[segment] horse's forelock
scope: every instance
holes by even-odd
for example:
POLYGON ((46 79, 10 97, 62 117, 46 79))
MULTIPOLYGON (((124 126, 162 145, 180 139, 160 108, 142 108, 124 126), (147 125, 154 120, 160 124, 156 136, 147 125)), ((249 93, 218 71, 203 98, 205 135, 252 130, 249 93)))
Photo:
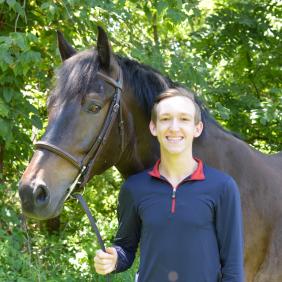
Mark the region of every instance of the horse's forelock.
POLYGON ((92 49, 90 50, 82 51, 64 62, 61 67, 56 70, 56 85, 50 93, 47 103, 49 108, 54 102, 58 100, 62 101, 69 100, 76 98, 82 99, 90 89, 95 80, 99 65, 96 50, 92 49))

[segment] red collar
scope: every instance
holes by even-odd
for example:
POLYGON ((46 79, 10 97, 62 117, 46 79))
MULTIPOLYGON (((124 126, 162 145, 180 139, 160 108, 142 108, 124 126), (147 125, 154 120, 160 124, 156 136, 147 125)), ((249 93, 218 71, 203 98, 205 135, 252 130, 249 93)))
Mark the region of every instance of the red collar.
MULTIPOLYGON (((184 181, 189 180, 204 180, 205 178, 204 172, 203 169, 203 163, 200 159, 196 158, 193 158, 197 161, 198 165, 197 168, 192 174, 184 179, 184 181)), ((161 179, 161 176, 159 170, 160 158, 155 164, 152 170, 147 173, 152 176, 161 179)))

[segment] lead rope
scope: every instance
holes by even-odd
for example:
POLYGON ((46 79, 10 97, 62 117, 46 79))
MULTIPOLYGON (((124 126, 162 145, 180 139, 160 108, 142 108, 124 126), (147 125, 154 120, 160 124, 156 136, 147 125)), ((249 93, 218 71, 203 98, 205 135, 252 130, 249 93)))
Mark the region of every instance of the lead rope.
MULTIPOLYGON (((86 203, 81 194, 73 194, 70 196, 78 200, 80 203, 85 212, 86 213, 91 225, 92 229, 96 235, 99 244, 101 248, 104 252, 106 252, 105 245, 98 228, 95 222, 95 220, 90 211, 86 203)), ((110 282, 110 276, 108 273, 106 276, 106 281, 109 282, 110 282)))

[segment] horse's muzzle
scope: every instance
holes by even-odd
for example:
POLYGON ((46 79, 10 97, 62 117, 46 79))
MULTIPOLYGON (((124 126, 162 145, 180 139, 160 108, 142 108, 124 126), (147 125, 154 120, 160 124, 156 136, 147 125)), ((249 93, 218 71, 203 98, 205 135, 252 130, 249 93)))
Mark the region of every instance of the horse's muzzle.
POLYGON ((46 217, 46 213, 45 215, 43 214, 50 201, 50 194, 48 188, 45 184, 37 184, 33 186, 26 184, 22 184, 20 181, 19 186, 19 193, 21 201, 23 212, 28 216, 40 219, 42 219, 46 217))

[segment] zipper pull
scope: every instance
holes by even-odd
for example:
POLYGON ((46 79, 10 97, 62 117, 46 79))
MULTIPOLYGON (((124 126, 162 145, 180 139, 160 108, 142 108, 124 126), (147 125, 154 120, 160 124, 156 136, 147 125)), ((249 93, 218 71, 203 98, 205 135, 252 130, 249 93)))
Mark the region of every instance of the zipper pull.
POLYGON ((173 188, 172 197, 172 199, 175 199, 176 197, 176 188, 173 188))
POLYGON ((173 188, 172 197, 171 214, 172 213, 176 212, 175 211, 175 207, 176 197, 176 188, 173 188))

